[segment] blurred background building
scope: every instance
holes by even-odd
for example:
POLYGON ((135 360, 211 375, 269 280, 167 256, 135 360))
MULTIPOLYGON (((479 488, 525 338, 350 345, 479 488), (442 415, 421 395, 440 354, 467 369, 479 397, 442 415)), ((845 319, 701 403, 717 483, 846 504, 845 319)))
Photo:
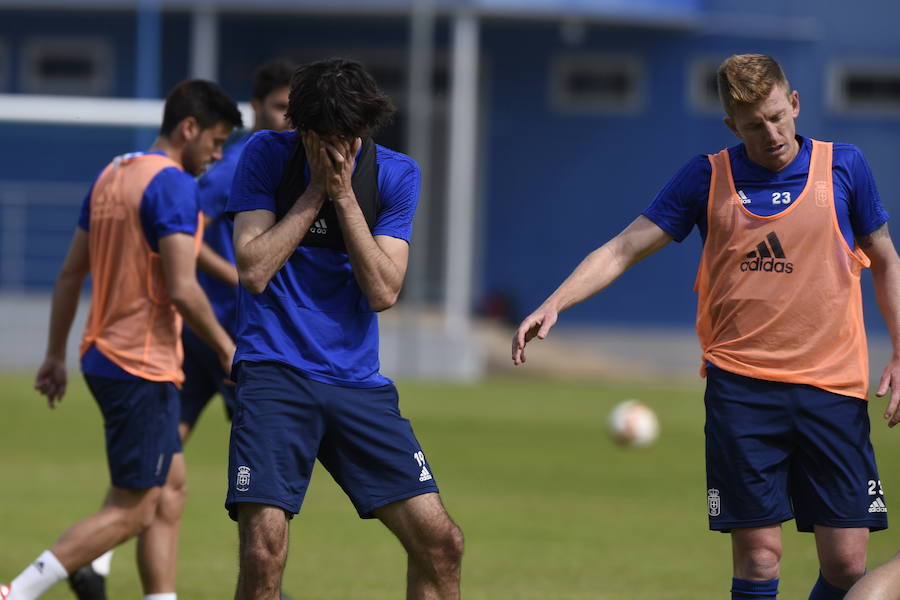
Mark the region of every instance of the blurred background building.
MULTIPOLYGON (((400 108, 395 123, 376 138, 379 143, 412 154, 424 168, 424 190, 414 233, 411 267, 402 307, 385 315, 385 373, 476 378, 490 361, 508 362, 509 327, 535 307, 588 252, 623 228, 692 155, 713 152, 736 142, 723 123, 715 86, 715 67, 731 53, 770 53, 780 61, 801 99, 800 134, 857 144, 868 157, 888 212, 899 215, 900 171, 895 166, 900 130, 900 2, 885 0, 509 0, 0 0, 0 308, 3 314, 0 365, 25 367, 39 360, 46 324, 46 297, 64 255, 88 184, 113 155, 145 147, 154 139, 166 91, 187 76, 215 79, 239 101, 247 102, 252 69, 268 58, 282 56, 302 62, 338 55, 362 60, 400 108), (496 349, 483 336, 489 330, 504 340, 496 349)), ((621 333, 607 353, 615 369, 657 347, 661 357, 686 354, 694 365, 698 353, 691 332, 696 302, 692 288, 701 244, 696 234, 633 269, 606 292, 566 314, 563 325, 575 339, 597 331, 621 333)), ((884 332, 868 282, 865 306, 874 332, 884 332)))

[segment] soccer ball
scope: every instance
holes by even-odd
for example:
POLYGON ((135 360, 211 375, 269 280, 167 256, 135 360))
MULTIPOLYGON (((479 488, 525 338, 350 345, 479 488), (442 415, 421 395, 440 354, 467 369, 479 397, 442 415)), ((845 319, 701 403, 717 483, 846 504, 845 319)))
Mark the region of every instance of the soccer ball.
POLYGON ((617 404, 610 413, 608 424, 609 434, 616 443, 625 446, 645 447, 650 445, 659 438, 659 422, 655 413, 651 408, 637 400, 630 399, 617 404))

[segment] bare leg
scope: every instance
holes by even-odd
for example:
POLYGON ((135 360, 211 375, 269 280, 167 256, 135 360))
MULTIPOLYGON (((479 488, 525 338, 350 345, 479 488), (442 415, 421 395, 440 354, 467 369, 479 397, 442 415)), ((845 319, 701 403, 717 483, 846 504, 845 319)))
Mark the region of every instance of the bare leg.
POLYGON ((814 530, 818 554, 822 575, 827 582, 836 587, 844 590, 848 589, 865 574, 869 532, 868 528, 835 528, 816 525, 814 530))
POLYGON ((162 489, 155 517, 152 523, 140 536, 137 543, 137 562, 143 588, 145 594, 166 593, 175 592, 178 544, 181 519, 187 495, 185 455, 180 452, 174 454, 166 482, 162 489))
POLYGON ((235 600, 279 600, 283 572, 286 562, 288 546, 288 519, 283 509, 274 506, 251 503, 239 503, 238 508, 238 520, 240 547, 239 552, 240 567, 235 600))
POLYGON ((897 554, 888 562, 874 570, 856 583, 845 596, 844 600, 900 600, 900 554, 897 554))
POLYGON ((161 489, 157 487, 146 490, 129 490, 112 486, 109 492, 106 505, 98 512, 79 521, 63 534, 50 550, 57 558, 69 574, 128 539, 137 535, 149 526, 156 512, 161 489))
POLYGON ((398 538, 406 550, 408 555, 407 600, 452 600, 460 598, 460 573, 464 542, 462 532, 449 517, 437 493, 428 493, 380 507, 373 512, 398 538))
POLYGON ((750 581, 768 581, 779 577, 779 566, 782 553, 781 534, 781 526, 778 524, 762 527, 738 529, 732 530, 733 567, 734 577, 750 581))

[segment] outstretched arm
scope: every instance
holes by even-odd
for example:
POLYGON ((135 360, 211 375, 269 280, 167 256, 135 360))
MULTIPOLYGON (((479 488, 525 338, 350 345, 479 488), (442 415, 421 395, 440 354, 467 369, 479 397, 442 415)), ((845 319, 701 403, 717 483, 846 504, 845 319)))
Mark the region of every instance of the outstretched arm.
POLYGON ((44 360, 36 376, 35 388, 48 399, 48 405, 52 408, 61 400, 66 390, 67 378, 65 363, 67 340, 77 309, 81 288, 89 270, 88 233, 77 226, 67 255, 57 278, 53 294, 47 346, 44 360))
POLYGON ((234 242, 240 283, 251 292, 257 294, 264 291, 270 280, 289 258, 303 239, 325 200, 325 188, 321 166, 324 159, 324 150, 317 135, 310 132, 303 132, 303 141, 312 179, 305 191, 298 198, 285 216, 276 222, 274 213, 267 210, 254 210, 236 213, 235 219, 234 242))
POLYGON ((525 362, 525 346, 534 337, 544 339, 558 319, 559 313, 603 290, 630 267, 666 245, 673 238, 642 214, 619 234, 587 256, 556 290, 532 313, 522 321, 512 340, 512 359, 516 366, 525 362))
POLYGON ((871 260, 871 267, 875 292, 879 307, 888 329, 893 349, 892 357, 884 369, 876 395, 882 397, 891 392, 889 401, 883 417, 889 420, 889 426, 893 428, 900 420, 900 365, 900 261, 890 236, 888 227, 886 223, 869 235, 859 238, 858 243, 871 260))

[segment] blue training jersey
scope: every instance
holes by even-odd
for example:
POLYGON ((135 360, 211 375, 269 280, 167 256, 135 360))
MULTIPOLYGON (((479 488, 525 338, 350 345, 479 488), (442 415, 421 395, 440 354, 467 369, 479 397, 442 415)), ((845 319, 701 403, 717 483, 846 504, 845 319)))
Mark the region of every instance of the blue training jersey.
MULTIPOLYGON (((217 253, 234 265, 236 261, 233 242, 233 221, 225 212, 226 206, 238 160, 245 144, 249 138, 245 136, 226 148, 222 159, 213 165, 198 182, 198 197, 199 209, 209 220, 204 232, 204 242, 217 253)), ((218 320, 233 337, 237 299, 237 289, 198 269, 197 279, 209 299, 218 320)))
MULTIPOLYGON (((140 205, 140 221, 145 238, 150 248, 155 252, 159 252, 159 239, 175 233, 196 234, 198 208, 197 199, 197 184, 191 175, 175 167, 170 167, 160 171, 150 182, 144 191, 140 205)), ((82 357, 81 366, 84 373, 96 376, 118 379, 139 379, 138 377, 125 371, 106 357, 93 344, 82 357)), ((88 232, 90 223, 90 201, 96 179, 83 201, 78 223, 79 227, 88 232)), ((165 155, 160 151, 154 153, 165 155)))
MULTIPOLYGON (((349 387, 377 387, 391 382, 379 373, 377 317, 355 279, 347 253, 327 248, 299 246, 261 294, 253 294, 241 286, 238 301, 235 363, 272 361, 290 365, 314 380, 349 387)), ((227 208, 229 213, 263 209, 276 212, 276 191, 297 136, 297 131, 276 132, 262 131, 250 137, 239 160, 227 208)), ((420 178, 418 166, 410 157, 377 145, 376 152, 380 206, 372 233, 409 241, 418 198, 420 178)))
MULTIPOLYGON (((835 208, 840 229, 850 248, 854 247, 856 237, 869 235, 888 220, 888 214, 883 207, 869 166, 861 151, 855 145, 834 143, 832 163, 835 208)), ((798 136, 800 147, 798 154, 790 164, 779 172, 773 172, 753 162, 747 157, 744 145, 740 144, 729 148, 729 156, 735 187, 745 207, 758 216, 770 216, 784 210, 799 196, 807 182, 812 146, 811 139, 798 136)), ((698 155, 691 159, 666 185, 642 214, 679 242, 686 238, 696 224, 704 242, 707 234, 707 206, 710 186, 711 168, 707 155, 698 155)))

